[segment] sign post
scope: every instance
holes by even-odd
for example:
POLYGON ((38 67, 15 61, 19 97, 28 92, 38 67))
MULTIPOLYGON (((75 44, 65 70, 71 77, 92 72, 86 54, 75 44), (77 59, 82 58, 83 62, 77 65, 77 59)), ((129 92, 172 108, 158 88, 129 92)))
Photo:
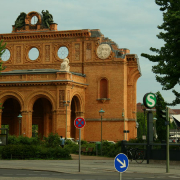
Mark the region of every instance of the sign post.
POLYGON ((82 129, 85 125, 85 120, 83 118, 79 117, 75 119, 74 122, 75 127, 79 129, 79 173, 80 171, 80 164, 81 150, 81 127, 82 129))
POLYGON ((129 163, 128 158, 125 154, 121 153, 117 155, 114 160, 114 164, 115 168, 120 174, 119 173, 120 180, 122 180, 122 172, 126 171, 129 165, 129 163))
POLYGON ((147 115, 147 164, 149 164, 149 160, 150 156, 151 145, 153 142, 153 117, 152 108, 155 107, 157 101, 156 96, 154 93, 146 93, 143 98, 143 103, 145 107, 149 109, 147 115))

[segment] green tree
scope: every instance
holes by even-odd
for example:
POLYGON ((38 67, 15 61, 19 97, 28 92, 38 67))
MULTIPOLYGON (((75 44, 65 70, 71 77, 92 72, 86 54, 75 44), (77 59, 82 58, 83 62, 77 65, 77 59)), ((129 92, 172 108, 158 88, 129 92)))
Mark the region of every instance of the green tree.
POLYGON ((156 106, 156 119, 157 117, 156 125, 156 129, 158 138, 160 141, 165 140, 166 140, 166 129, 165 120, 160 116, 161 114, 161 112, 159 111, 164 110, 166 109, 166 105, 167 105, 165 101, 164 100, 164 99, 159 91, 156 94, 157 101, 156 106))
POLYGON ((146 135, 147 133, 147 116, 145 113, 145 121, 144 118, 144 112, 137 112, 137 121, 139 124, 139 126, 137 130, 137 137, 138 139, 142 139, 142 135, 146 135))
POLYGON ((160 39, 164 40, 164 46, 159 49, 155 48, 150 48, 151 51, 156 53, 156 55, 151 55, 143 53, 140 55, 148 59, 153 62, 157 62, 157 65, 152 66, 152 70, 156 75, 156 80, 162 85, 162 89, 164 90, 168 90, 172 89, 172 91, 175 95, 176 97, 174 101, 170 103, 173 105, 180 104, 180 93, 179 93, 174 89, 175 85, 179 84, 180 82, 180 55, 179 51, 180 47, 180 1, 178 0, 155 0, 155 3, 160 6, 160 11, 164 12, 163 13, 163 21, 162 25, 158 26, 158 29, 163 30, 163 31, 156 36, 160 39))

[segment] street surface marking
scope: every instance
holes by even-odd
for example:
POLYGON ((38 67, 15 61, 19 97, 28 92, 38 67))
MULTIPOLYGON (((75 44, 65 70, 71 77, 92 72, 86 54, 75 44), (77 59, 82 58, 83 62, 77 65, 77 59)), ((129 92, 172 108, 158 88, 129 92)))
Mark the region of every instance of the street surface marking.
POLYGON ((169 176, 167 177, 174 178, 180 178, 180 177, 174 176, 169 176))

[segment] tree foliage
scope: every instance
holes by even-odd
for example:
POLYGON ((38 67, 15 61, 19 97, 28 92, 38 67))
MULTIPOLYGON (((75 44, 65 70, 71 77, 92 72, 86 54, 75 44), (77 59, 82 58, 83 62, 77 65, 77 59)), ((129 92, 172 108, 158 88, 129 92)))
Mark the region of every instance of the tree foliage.
POLYGON ((139 124, 139 126, 137 130, 137 137, 138 139, 142 139, 142 135, 146 135, 147 133, 147 116, 148 115, 144 114, 144 112, 137 112, 137 121, 139 124))
POLYGON ((165 140, 166 140, 166 129, 165 120, 159 116, 162 114, 160 112, 161 110, 165 110, 166 109, 166 105, 167 105, 165 101, 164 100, 164 99, 159 91, 156 94, 157 101, 156 106, 156 119, 157 117, 156 125, 156 129, 158 138, 160 141, 165 140))
POLYGON ((160 6, 160 11, 164 12, 163 13, 163 21, 162 25, 158 26, 158 29, 163 30, 156 36, 160 39, 164 40, 164 46, 159 49, 151 47, 150 49, 151 51, 156 53, 156 55, 151 55, 143 53, 140 55, 148 59, 153 62, 157 62, 157 65, 152 66, 152 70, 156 75, 156 80, 162 85, 162 89, 164 90, 168 90, 172 89, 172 92, 175 94, 176 98, 171 104, 172 105, 180 104, 180 93, 179 93, 174 89, 175 85, 179 84, 180 82, 180 52, 179 54, 180 46, 180 1, 178 0, 155 0, 155 3, 160 6))

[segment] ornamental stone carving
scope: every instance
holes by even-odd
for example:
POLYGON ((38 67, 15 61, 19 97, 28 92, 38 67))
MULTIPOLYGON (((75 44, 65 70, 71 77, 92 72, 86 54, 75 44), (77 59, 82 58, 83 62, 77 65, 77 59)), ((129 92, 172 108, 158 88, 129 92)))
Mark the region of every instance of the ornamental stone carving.
POLYGON ((69 63, 69 59, 67 58, 65 58, 61 64, 61 68, 60 71, 68 71, 68 73, 70 68, 69 63))
POLYGON ((97 55, 100 59, 104 59, 108 58, 111 52, 111 47, 107 44, 102 44, 98 46, 97 51, 97 55))

